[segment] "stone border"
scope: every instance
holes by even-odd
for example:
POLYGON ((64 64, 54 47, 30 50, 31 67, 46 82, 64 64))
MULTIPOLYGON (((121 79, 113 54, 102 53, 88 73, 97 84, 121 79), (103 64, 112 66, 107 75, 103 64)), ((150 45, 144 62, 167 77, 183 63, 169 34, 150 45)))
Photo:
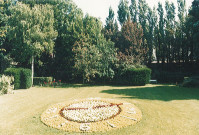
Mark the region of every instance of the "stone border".
POLYGON ((133 125, 140 121, 142 117, 142 114, 140 110, 134 105, 130 103, 123 101, 113 99, 95 98, 86 98, 88 99, 84 99, 78 100, 68 101, 61 103, 55 104, 51 106, 45 111, 42 113, 41 117, 41 121, 47 126, 66 131, 71 132, 103 132, 115 129, 126 127, 130 125, 133 125), (118 104, 122 103, 124 104, 120 106, 121 110, 121 112, 115 117, 105 120, 96 122, 86 123, 77 123, 79 122, 70 121, 66 119, 60 115, 60 111, 62 108, 74 103, 82 102, 88 100, 98 100, 110 103, 118 104))

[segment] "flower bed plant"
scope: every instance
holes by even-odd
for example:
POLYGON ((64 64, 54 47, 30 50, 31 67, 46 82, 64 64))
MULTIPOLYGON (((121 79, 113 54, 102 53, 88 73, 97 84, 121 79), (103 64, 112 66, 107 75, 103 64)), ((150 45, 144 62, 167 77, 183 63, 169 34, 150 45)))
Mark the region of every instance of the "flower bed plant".
POLYGON ((14 89, 14 85, 11 84, 14 82, 14 77, 12 76, 7 76, 3 75, 1 76, 0 77, 0 93, 3 94, 11 94, 13 89, 14 89))

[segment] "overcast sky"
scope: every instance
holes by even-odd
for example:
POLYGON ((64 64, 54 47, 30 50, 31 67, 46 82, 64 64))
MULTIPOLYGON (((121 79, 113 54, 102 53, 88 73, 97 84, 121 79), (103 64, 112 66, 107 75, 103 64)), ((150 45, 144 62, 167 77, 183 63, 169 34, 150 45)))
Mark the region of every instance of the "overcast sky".
MULTIPOLYGON (((100 18, 103 23, 104 24, 105 24, 105 20, 108 15, 109 9, 110 5, 111 6, 115 13, 115 18, 117 17, 117 13, 119 2, 121 0, 73 0, 76 4, 77 6, 83 10, 85 16, 86 12, 87 13, 92 16, 99 18, 100 18)), ((165 0, 146 0, 146 1, 149 5, 151 8, 155 5, 157 7, 159 1, 162 1, 160 2, 165 3, 165 0)), ((190 7, 193 1, 194 0, 186 0, 186 4, 187 8, 190 7)), ((173 2, 175 2, 174 3, 177 9, 177 0, 168 0, 173 2)))

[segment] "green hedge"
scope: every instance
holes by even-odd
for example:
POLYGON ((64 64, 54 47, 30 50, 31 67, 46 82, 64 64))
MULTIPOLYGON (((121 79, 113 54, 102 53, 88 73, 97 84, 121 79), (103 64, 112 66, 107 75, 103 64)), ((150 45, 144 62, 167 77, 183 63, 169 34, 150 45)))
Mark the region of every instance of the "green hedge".
POLYGON ((45 81, 47 84, 48 82, 52 82, 53 78, 51 77, 34 77, 33 80, 33 84, 36 85, 43 85, 45 81))
POLYGON ((5 75, 14 76, 14 87, 15 91, 17 89, 26 89, 30 88, 32 83, 31 76, 31 71, 30 69, 16 68, 9 68, 5 70, 4 73, 5 75))
POLYGON ((126 85, 141 86, 148 84, 151 77, 151 69, 147 68, 131 68, 133 69, 128 69, 121 74, 122 75, 117 76, 116 83, 119 84, 126 85))
POLYGON ((159 81, 157 82, 164 83, 177 83, 175 82, 179 83, 182 83, 184 79, 184 74, 182 73, 175 72, 177 73, 170 72, 160 71, 156 73, 156 77, 155 78, 159 81))
POLYGON ((22 69, 21 72, 21 89, 26 89, 31 87, 32 85, 32 73, 30 69, 22 69))

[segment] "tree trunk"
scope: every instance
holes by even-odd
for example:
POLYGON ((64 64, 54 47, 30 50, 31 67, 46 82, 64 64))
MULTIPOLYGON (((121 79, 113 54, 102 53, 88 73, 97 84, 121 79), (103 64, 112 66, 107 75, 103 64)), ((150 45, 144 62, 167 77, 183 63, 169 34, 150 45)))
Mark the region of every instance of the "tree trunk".
POLYGON ((32 72, 32 85, 33 87, 33 83, 34 71, 34 56, 32 56, 32 64, 31 62, 32 66, 31 65, 32 72))

